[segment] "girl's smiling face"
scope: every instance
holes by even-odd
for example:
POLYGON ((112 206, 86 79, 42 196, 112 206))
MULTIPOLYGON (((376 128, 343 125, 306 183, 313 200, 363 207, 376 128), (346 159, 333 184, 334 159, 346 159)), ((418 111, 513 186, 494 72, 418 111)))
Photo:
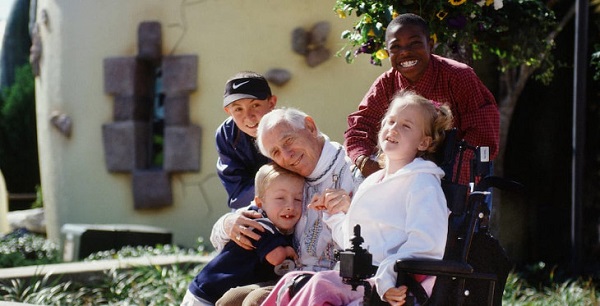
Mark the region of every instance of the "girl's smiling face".
POLYGON ((382 122, 382 126, 379 135, 379 142, 381 149, 385 155, 388 163, 399 162, 402 166, 408 164, 416 157, 418 152, 426 150, 431 143, 431 137, 425 135, 426 118, 423 110, 417 105, 412 104, 392 103, 392 108, 384 118, 382 122))

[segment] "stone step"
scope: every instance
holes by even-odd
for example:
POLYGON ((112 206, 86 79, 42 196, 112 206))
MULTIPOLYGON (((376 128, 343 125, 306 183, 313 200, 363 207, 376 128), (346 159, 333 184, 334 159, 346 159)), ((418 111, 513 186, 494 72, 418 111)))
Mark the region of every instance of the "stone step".
POLYGON ((0 269, 0 281, 11 279, 40 279, 47 275, 50 278, 59 278, 62 280, 68 280, 85 282, 98 276, 101 276, 104 272, 113 269, 129 269, 140 266, 158 265, 159 266, 197 264, 204 264, 211 260, 213 256, 177 255, 160 255, 158 256, 148 256, 142 257, 104 260, 64 263, 33 266, 16 267, 0 269))

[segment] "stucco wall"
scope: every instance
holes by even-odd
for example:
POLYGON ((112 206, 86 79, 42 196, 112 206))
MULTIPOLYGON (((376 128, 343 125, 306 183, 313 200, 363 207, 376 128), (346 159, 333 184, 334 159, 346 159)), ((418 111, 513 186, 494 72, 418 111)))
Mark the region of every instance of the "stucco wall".
POLYGON ((41 172, 49 235, 54 241, 59 239, 61 226, 66 223, 123 223, 159 226, 173 231, 175 243, 193 247, 198 236, 207 239, 214 221, 227 211, 226 194, 215 172, 216 155, 214 141, 214 130, 227 117, 222 108, 222 94, 226 79, 239 70, 252 70, 263 73, 272 68, 283 68, 291 72, 293 78, 282 87, 273 86, 273 91, 279 98, 278 106, 296 106, 314 117, 319 127, 335 141, 342 142, 348 114, 356 109, 358 103, 372 82, 386 67, 372 67, 364 56, 351 65, 336 56, 314 68, 307 66, 304 58, 291 50, 291 32, 299 26, 309 29, 318 21, 330 21, 332 28, 327 44, 333 54, 346 43, 339 38, 342 31, 351 27, 352 19, 339 19, 332 9, 335 1, 313 0, 241 0, 219 1, 110 0, 96 1, 39 0, 37 9, 43 50, 41 60, 41 73, 36 79, 38 132, 41 172), (202 128, 200 172, 177 174, 172 176, 173 206, 156 210, 134 210, 130 174, 109 173, 106 168, 102 140, 102 125, 113 122, 113 97, 104 92, 103 59, 117 56, 135 56, 137 52, 137 27, 142 21, 158 21, 162 24, 163 54, 183 55, 195 53, 198 57, 198 88, 190 97, 190 122, 202 128), (50 116, 56 110, 72 118, 73 128, 71 136, 67 138, 50 124, 50 116))

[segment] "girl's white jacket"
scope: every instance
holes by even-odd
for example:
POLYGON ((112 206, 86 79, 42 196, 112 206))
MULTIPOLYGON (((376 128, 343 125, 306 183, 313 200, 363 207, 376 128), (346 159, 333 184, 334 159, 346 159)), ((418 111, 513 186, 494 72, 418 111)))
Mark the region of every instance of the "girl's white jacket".
POLYGON ((414 258, 441 259, 443 256, 447 237, 449 212, 441 186, 441 179, 445 173, 434 163, 417 157, 415 160, 393 174, 382 179, 385 173, 381 170, 371 175, 361 184, 353 197, 347 214, 325 215, 324 220, 332 230, 334 240, 345 249, 351 247, 350 238, 354 236, 353 229, 356 224, 361 225, 361 235, 364 239, 363 247, 373 254, 373 264, 379 266, 374 279, 380 296, 395 285, 396 275, 393 269, 396 260, 414 258))

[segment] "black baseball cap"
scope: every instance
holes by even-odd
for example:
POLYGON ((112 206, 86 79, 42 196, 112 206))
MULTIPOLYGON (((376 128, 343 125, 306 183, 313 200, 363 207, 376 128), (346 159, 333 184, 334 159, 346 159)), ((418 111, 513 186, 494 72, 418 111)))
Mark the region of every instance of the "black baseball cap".
POLYGON ((225 107, 230 104, 238 100, 247 98, 251 99, 264 100, 271 96, 271 91, 267 81, 263 78, 237 78, 239 79, 234 79, 227 82, 225 88, 223 106, 225 107))

